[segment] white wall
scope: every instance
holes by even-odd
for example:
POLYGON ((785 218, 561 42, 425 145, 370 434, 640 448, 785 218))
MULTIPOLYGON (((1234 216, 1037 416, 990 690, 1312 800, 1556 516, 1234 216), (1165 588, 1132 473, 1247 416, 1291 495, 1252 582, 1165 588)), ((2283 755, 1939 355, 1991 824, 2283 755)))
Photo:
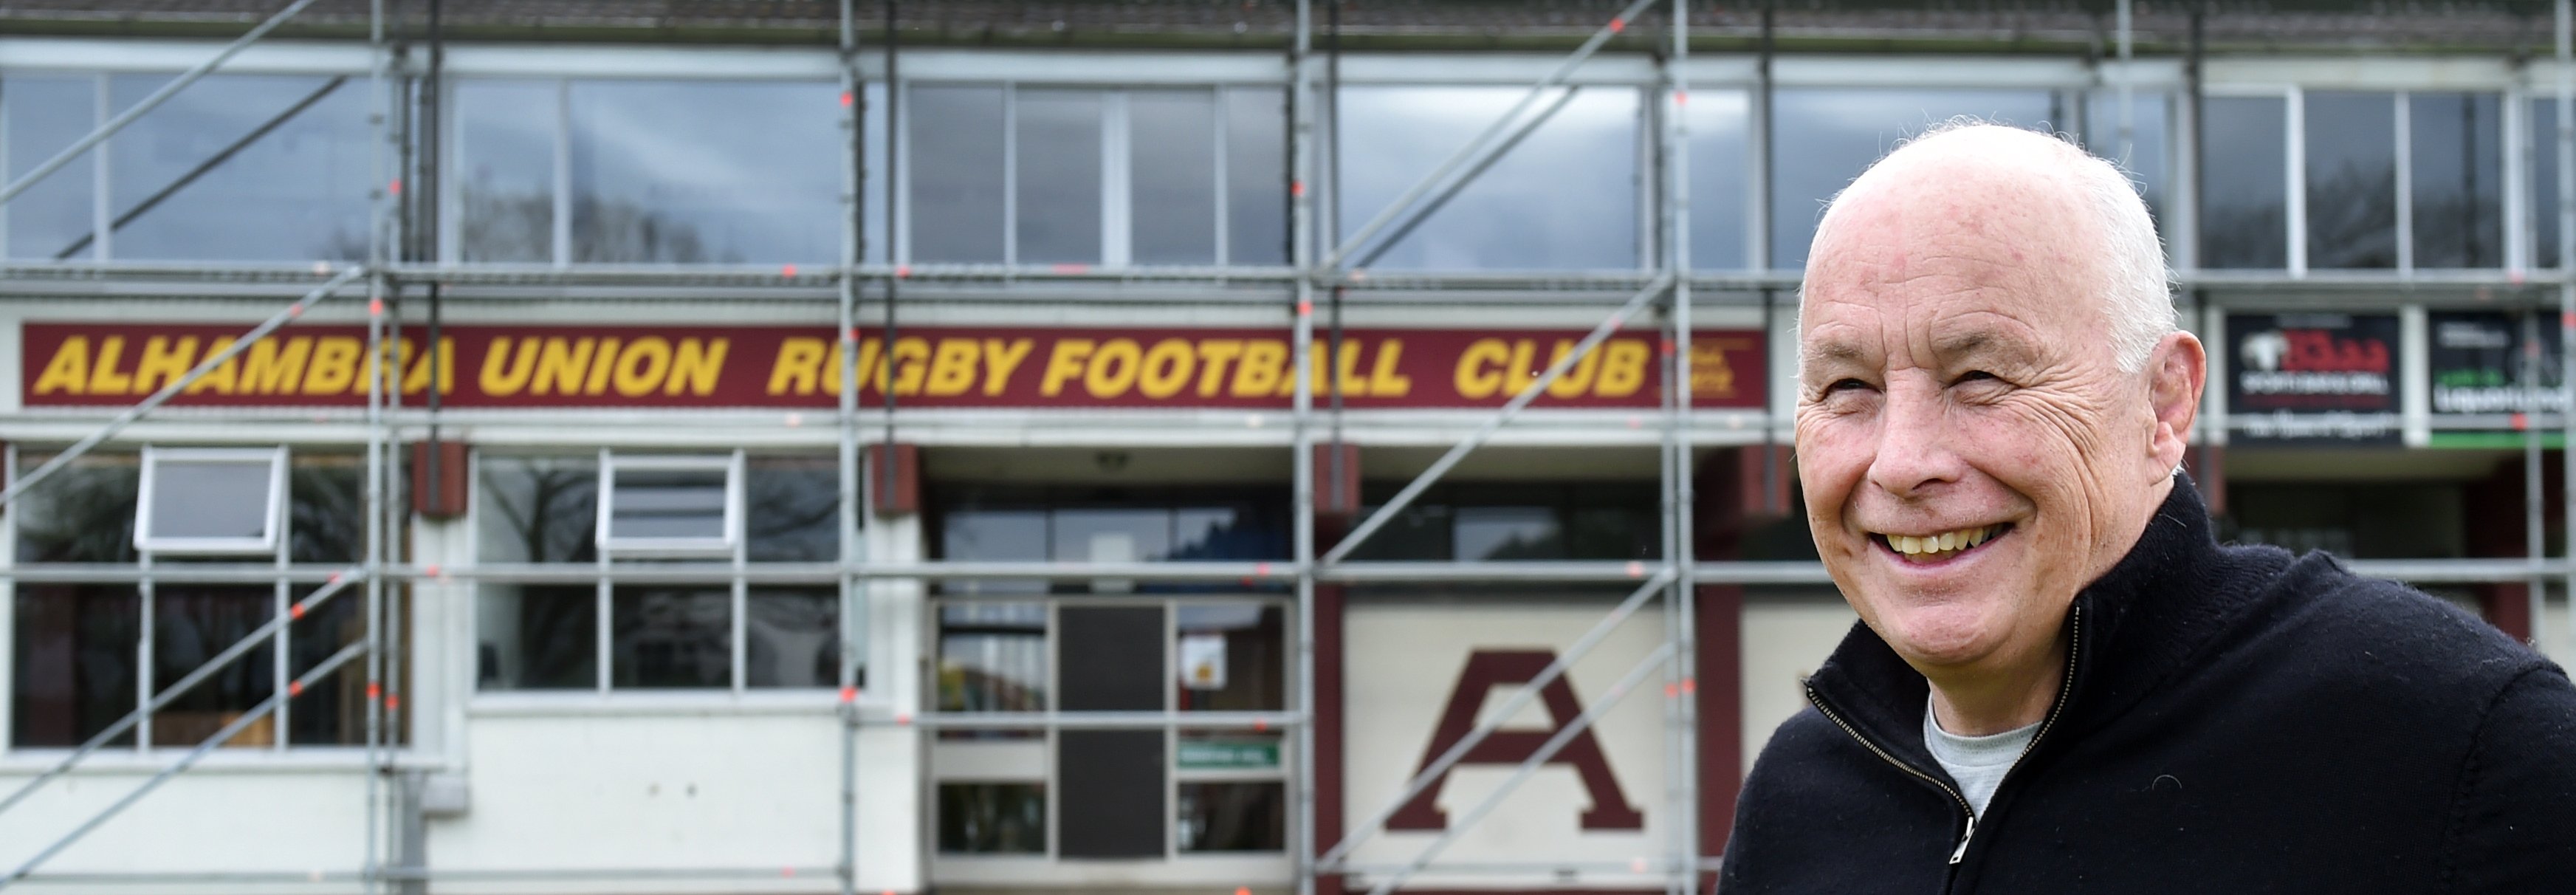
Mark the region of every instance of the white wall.
POLYGON ((1802 683, 1834 649, 1858 617, 1838 593, 1828 588, 1805 593, 1749 595, 1744 604, 1742 668, 1743 705, 1742 739, 1747 773, 1778 725, 1808 706, 1802 683))

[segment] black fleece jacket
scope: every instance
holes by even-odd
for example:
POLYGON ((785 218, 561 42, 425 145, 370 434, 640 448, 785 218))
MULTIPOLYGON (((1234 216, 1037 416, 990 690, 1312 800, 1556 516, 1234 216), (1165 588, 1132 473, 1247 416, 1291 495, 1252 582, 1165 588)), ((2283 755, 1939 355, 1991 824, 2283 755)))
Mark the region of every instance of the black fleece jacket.
POLYGON ((1721 893, 1906 893, 2576 893, 2576 688, 2558 667, 2458 608, 2395 583, 2353 576, 2328 556, 2214 542, 2205 509, 2188 482, 2180 479, 2131 554, 2075 598, 2068 615, 2071 674, 2034 741, 1975 822, 1921 739, 1928 684, 1867 627, 1859 624, 1807 683, 1811 706, 1778 728, 1745 783, 1721 874, 1721 893))

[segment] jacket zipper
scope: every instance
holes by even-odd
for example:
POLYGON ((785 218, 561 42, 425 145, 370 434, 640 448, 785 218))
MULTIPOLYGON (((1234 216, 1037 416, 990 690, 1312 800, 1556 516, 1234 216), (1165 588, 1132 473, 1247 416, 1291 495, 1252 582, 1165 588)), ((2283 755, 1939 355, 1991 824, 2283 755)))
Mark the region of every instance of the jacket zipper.
MULTIPOLYGON (((1899 760, 1863 735, 1826 705, 1809 682, 1804 688, 1809 700, 1825 717, 1858 743, 1891 765, 1930 784, 1951 796, 1965 820, 1963 831, 1947 862, 1954 867, 1961 862, 1976 830, 1977 818, 1974 808, 1956 788, 1899 760)), ((2006 781, 2054 725, 2070 696, 2081 640, 2081 606, 2070 609, 2070 634, 2069 653, 2059 693, 2039 728, 2003 777, 2006 781)))

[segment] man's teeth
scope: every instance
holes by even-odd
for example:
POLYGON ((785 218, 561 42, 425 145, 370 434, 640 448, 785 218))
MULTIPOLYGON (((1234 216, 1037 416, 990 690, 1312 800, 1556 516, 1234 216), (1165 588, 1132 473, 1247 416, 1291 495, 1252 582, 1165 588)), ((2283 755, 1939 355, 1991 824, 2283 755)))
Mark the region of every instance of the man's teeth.
POLYGON ((1890 547, 1902 556, 1932 558, 1978 546, 2001 531, 2003 525, 1991 525, 1922 536, 1885 535, 1890 547))

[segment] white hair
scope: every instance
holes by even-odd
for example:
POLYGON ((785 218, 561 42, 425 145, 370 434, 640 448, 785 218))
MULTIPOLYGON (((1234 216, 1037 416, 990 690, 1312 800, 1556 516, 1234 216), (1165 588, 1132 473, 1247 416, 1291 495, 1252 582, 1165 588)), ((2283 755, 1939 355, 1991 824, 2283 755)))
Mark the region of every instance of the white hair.
MULTIPOLYGON (((2092 155, 2063 134, 2044 134, 1965 116, 1945 121, 1904 142, 1877 163, 1873 169, 1911 148, 1959 134, 1990 134, 1997 129, 2040 137, 2053 144, 2064 171, 2089 198, 2097 216, 2103 245, 2099 246, 2100 295, 2108 318, 2106 332, 2117 366, 2125 372, 2141 372, 2162 337, 2180 328, 2163 246, 2153 219, 2130 177, 2111 161, 2092 155)), ((1808 257, 1811 269, 1816 255, 1813 247, 1822 245, 1834 225, 1847 188, 1826 204, 1808 257)))

